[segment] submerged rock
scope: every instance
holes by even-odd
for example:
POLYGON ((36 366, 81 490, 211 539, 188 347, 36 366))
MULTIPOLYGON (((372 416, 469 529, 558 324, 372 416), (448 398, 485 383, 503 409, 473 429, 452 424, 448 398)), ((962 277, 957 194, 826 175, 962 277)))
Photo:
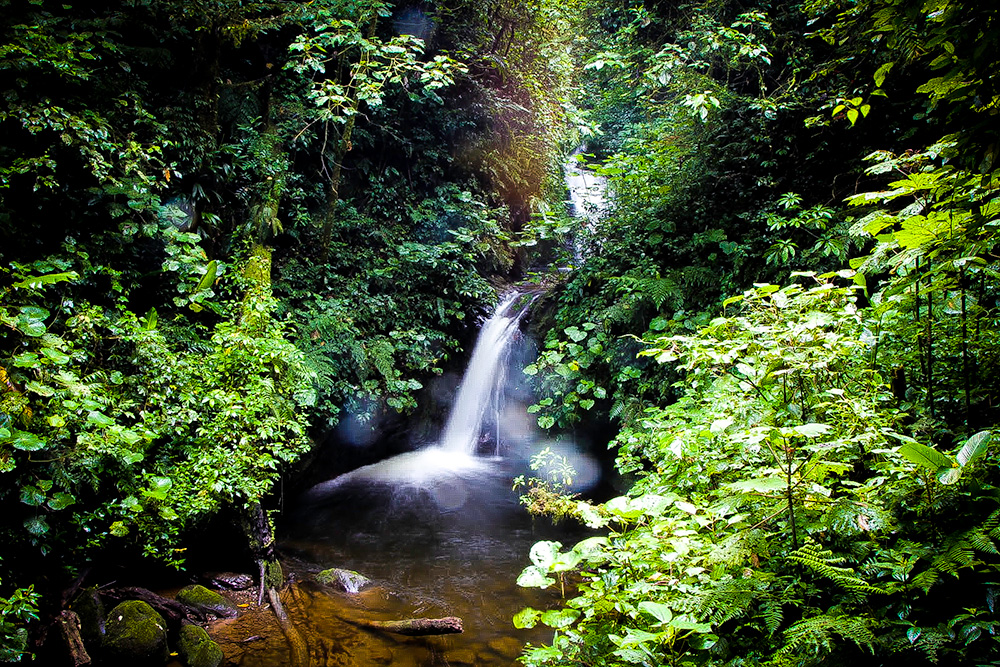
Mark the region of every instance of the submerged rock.
POLYGON ((237 590, 246 590, 254 586, 254 579, 249 575, 244 573, 226 572, 207 572, 201 575, 201 578, 205 583, 220 589, 237 590))
POLYGON ((349 593, 357 593, 367 586, 371 584, 372 580, 355 571, 338 568, 332 568, 323 571, 316 575, 315 579, 318 583, 334 587, 349 593))
POLYGON ((203 586, 195 584, 181 589, 176 596, 177 601, 206 613, 212 614, 218 617, 232 618, 238 615, 238 609, 232 602, 220 594, 203 586))
POLYGON ((114 607, 108 616, 103 647, 103 652, 106 662, 111 665, 145 665, 152 666, 165 664, 168 655, 166 624, 162 617, 147 603, 139 600, 128 600, 114 607))
POLYGON ((178 643, 178 651, 182 660, 187 667, 218 667, 222 661, 224 656, 221 647, 209 637, 208 633, 200 626, 192 625, 186 625, 181 628, 178 643))

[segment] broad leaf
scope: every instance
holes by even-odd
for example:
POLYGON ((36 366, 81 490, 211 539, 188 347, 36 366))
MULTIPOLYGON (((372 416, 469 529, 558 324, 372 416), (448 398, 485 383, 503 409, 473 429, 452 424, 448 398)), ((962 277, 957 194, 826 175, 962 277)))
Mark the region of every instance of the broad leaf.
POLYGON ((673 613, 671 608, 666 604, 649 601, 643 601, 638 604, 638 608, 642 611, 654 617, 661 624, 668 624, 673 618, 673 613))
POLYGON ((580 617, 581 612, 574 609, 562 609, 560 610, 550 610, 541 614, 541 621, 546 625, 555 629, 560 629, 569 626, 580 617))
POLYGON ((983 455, 986 451, 991 440, 992 436, 991 431, 981 431, 970 437, 961 448, 956 457, 959 463, 963 467, 983 455))
POLYGON ((907 441, 902 444, 898 451, 900 455, 913 463, 930 469, 936 471, 940 468, 945 467, 952 467, 957 464, 947 455, 932 448, 913 441, 907 441))

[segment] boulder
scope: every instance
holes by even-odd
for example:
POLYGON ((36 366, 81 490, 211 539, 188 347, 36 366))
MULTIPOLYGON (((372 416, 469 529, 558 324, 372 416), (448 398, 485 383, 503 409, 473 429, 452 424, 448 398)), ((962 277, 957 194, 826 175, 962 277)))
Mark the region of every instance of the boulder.
POLYGON ((169 654, 167 642, 166 622, 148 603, 138 600, 130 600, 121 603, 112 609, 107 618, 103 648, 103 655, 107 664, 124 666, 143 665, 151 667, 165 664, 169 654))
POLYGON ((177 648, 182 661, 188 667, 218 667, 224 658, 223 652, 220 646, 210 638, 206 630, 199 626, 193 625, 185 625, 180 630, 177 648))
POLYGON ((220 594, 203 586, 195 584, 181 589, 176 596, 177 601, 202 612, 222 618, 231 618, 237 616, 239 612, 235 604, 220 594))
POLYGON ((318 583, 336 588, 349 593, 357 593, 367 586, 371 584, 372 580, 355 571, 338 568, 332 568, 320 572, 316 575, 315 579, 318 583))

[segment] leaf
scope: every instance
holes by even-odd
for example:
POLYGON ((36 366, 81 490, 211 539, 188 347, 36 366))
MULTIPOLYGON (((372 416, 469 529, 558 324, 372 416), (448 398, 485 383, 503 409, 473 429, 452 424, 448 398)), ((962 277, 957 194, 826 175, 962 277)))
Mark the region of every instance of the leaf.
POLYGON ((673 613, 671 608, 666 604, 649 601, 643 601, 638 604, 638 608, 642 611, 654 617, 661 624, 668 624, 673 618, 673 613))
POLYGON ((530 607, 526 607, 516 614, 513 618, 513 625, 519 629, 529 629, 535 627, 541 614, 538 610, 530 607))
POLYGON ((548 577, 545 571, 540 569, 536 566, 532 565, 525 568, 518 577, 516 582, 518 586, 526 588, 546 588, 555 583, 555 579, 548 577))
POLYGON ((37 451, 43 449, 48 445, 35 434, 23 431, 15 430, 10 440, 10 444, 16 449, 24 451, 37 451))
POLYGON ((195 290, 197 292, 199 292, 210 288, 214 284, 217 274, 218 264, 217 260, 213 260, 208 263, 205 273, 199 281, 195 290))
POLYGON ((155 500, 164 500, 173 484, 172 479, 165 477, 152 477, 150 480, 151 488, 144 490, 144 495, 155 500))
POLYGON ((577 620, 582 615, 580 611, 573 609, 563 609, 559 610, 550 610, 541 614, 541 621, 547 626, 555 629, 559 629, 567 627, 577 620))
POLYGON ((570 339, 575 342, 579 342, 585 339, 588 334, 574 326, 571 326, 564 329, 564 331, 570 339))
POLYGON ((529 553, 529 557, 534 565, 543 570, 548 570, 556 560, 562 545, 560 542, 548 541, 541 541, 534 544, 531 548, 529 553))
POLYGON ((962 473, 962 467, 940 467, 936 473, 936 477, 941 484, 950 485, 957 483, 961 477, 962 473))
POLYGON ((57 492, 52 495, 52 497, 48 500, 47 505, 54 510, 61 510, 76 503, 76 500, 74 496, 68 493, 62 492, 57 492))
POLYGON ((930 469, 936 471, 940 468, 945 467, 952 467, 957 464, 948 456, 932 448, 913 441, 907 441, 902 444, 898 451, 900 455, 913 463, 930 469))
POLYGON ((87 421, 100 427, 108 427, 116 423, 113 419, 98 411, 91 411, 87 417, 87 421))
POLYGON ((730 483, 727 485, 731 490, 747 493, 751 492, 760 493, 766 493, 784 489, 786 484, 784 480, 776 476, 758 478, 730 483))
POLYGON ((44 517, 40 516, 36 516, 26 519, 23 523, 24 526, 31 534, 41 536, 49 531, 49 527, 44 517))
POLYGON ((818 437, 832 430, 829 425, 817 423, 810 423, 794 427, 794 431, 800 435, 809 438, 813 438, 818 437))
POLYGON ((876 71, 873 76, 876 86, 880 88, 882 87, 887 75, 894 65, 894 62, 889 62, 880 66, 876 71))
POLYGON ((958 463, 963 467, 983 455, 986 451, 991 440, 992 436, 991 431, 981 431, 970 437, 964 444, 956 456, 958 463))
POLYGON ((44 492, 35 486, 28 485, 21 488, 20 499, 21 502, 30 506, 40 506, 45 502, 46 496, 44 492))

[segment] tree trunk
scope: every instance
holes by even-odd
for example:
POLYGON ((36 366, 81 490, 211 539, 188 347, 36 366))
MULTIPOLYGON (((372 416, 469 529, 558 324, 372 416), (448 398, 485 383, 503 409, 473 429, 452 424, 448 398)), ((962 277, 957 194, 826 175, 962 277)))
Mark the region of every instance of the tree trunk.
POLYGON ((81 627, 79 617, 75 612, 68 610, 63 610, 58 617, 59 627, 70 658, 74 667, 83 667, 91 664, 91 659, 85 648, 81 635, 81 627))
POLYGON ((272 609, 290 646, 291 652, 290 667, 307 667, 309 663, 309 655, 305 640, 289 618, 280 599, 279 591, 284 585, 284 576, 274 548, 274 540, 269 519, 259 503, 253 503, 245 508, 242 517, 243 530, 260 573, 260 588, 257 602, 261 604, 266 593, 272 609))

